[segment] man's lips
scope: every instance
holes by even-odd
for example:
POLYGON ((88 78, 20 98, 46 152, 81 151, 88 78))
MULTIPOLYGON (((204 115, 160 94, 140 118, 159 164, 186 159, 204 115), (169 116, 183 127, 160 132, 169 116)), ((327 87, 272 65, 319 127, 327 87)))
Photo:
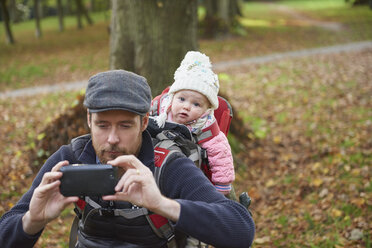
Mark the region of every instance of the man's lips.
POLYGON ((114 156, 122 154, 121 153, 117 151, 107 151, 105 152, 111 156, 114 156))

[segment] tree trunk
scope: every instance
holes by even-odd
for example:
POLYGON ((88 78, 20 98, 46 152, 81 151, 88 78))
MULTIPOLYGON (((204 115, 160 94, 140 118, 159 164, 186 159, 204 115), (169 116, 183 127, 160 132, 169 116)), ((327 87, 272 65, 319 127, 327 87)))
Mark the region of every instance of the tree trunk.
POLYGON ((197 50, 198 46, 197 41, 197 0, 164 0, 153 1, 145 0, 141 1, 135 0, 112 0, 112 10, 110 56, 110 65, 111 69, 125 69, 146 77, 152 89, 153 96, 157 95, 167 86, 173 83, 173 75, 187 51, 192 50, 197 50))
POLYGON ((93 23, 93 22, 88 13, 82 1, 83 0, 76 0, 77 10, 77 11, 81 17, 81 13, 85 17, 89 25, 92 25, 93 23))
POLYGON ((235 19, 237 15, 242 15, 239 6, 239 0, 204 0, 204 5, 206 9, 206 16, 204 22, 204 32, 207 37, 214 37, 220 33, 224 34, 229 32, 231 27, 234 25, 236 19, 235 19))
POLYGON ((82 12, 86 19, 89 25, 93 25, 93 21, 90 16, 86 8, 82 5, 83 9, 82 7, 82 12))
POLYGON ((230 0, 215 0, 217 3, 217 13, 216 13, 220 20, 222 20, 224 24, 228 27, 229 27, 231 23, 231 19, 229 5, 230 0))
POLYGON ((95 2, 97 1, 93 0, 90 0, 90 8, 89 8, 91 12, 95 12, 96 10, 96 3, 95 2))
POLYGON ((57 10, 58 18, 59 26, 59 30, 60 32, 64 31, 64 24, 63 13, 63 9, 62 0, 57 0, 57 10))
POLYGON ((75 0, 67 0, 67 2, 64 9, 65 11, 63 12, 67 15, 66 16, 72 15, 74 13, 72 7, 73 9, 73 1, 75 0))
POLYGON ((36 26, 35 34, 37 38, 40 38, 42 35, 40 21, 40 1, 38 0, 34 0, 34 15, 36 26))
POLYGON ((77 23, 77 27, 78 29, 82 29, 83 27, 81 16, 82 12, 81 14, 81 7, 80 9, 81 4, 78 4, 82 2, 79 0, 77 0, 75 1, 76 5, 76 11, 77 23))
POLYGON ((1 7, 2 11, 3 20, 4 22, 4 26, 6 34, 7 43, 10 44, 14 44, 15 42, 14 38, 13 37, 10 25, 10 19, 8 10, 6 0, 0 0, 1 7))
POLYGON ((16 1, 14 0, 10 0, 9 4, 8 5, 8 10, 10 22, 15 23, 21 21, 19 20, 18 19, 16 5, 16 1))

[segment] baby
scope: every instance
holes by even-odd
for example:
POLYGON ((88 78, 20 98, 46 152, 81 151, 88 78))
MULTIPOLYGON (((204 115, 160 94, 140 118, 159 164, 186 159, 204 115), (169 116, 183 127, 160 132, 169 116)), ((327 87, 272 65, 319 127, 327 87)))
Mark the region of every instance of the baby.
MULTIPOLYGON (((214 110, 218 108, 218 99, 219 83, 217 75, 211 69, 212 66, 208 57, 200 52, 190 51, 186 55, 181 64, 174 74, 174 82, 171 86, 167 95, 161 98, 159 114, 156 118, 157 123, 159 127, 163 127, 166 120, 186 125, 194 135, 198 135, 206 128, 213 124, 216 120, 214 116, 214 110)), ((217 135, 210 139, 200 144, 207 151, 208 159, 212 174, 211 180, 218 191, 225 195, 229 193, 231 189, 231 183, 235 180, 235 175, 232 155, 230 146, 224 133, 220 131, 217 135)))

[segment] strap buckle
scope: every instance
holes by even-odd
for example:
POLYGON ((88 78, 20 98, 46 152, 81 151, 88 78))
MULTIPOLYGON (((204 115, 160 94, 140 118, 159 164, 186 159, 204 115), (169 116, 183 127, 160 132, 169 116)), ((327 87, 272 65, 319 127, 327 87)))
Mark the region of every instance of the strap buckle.
POLYGON ((110 217, 115 216, 114 211, 113 209, 109 208, 101 208, 97 211, 99 211, 100 216, 105 216, 110 217))
POLYGON ((175 139, 177 135, 173 132, 169 130, 167 130, 165 131, 164 132, 165 135, 168 139, 173 140, 175 139))
POLYGON ((81 219, 82 217, 82 213, 76 206, 74 209, 75 214, 77 215, 78 219, 81 219))
POLYGON ((173 231, 170 236, 169 234, 168 238, 167 236, 166 238, 168 243, 172 241, 175 237, 175 235, 173 231))

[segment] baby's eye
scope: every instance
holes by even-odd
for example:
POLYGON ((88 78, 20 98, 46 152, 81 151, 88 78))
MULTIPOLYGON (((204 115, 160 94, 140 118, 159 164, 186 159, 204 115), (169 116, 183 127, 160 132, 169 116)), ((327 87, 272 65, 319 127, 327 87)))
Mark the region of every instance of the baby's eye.
POLYGON ((181 101, 185 101, 185 98, 183 97, 179 97, 180 102, 181 101))
POLYGON ((195 108, 196 107, 200 107, 201 105, 198 103, 194 103, 195 108))

